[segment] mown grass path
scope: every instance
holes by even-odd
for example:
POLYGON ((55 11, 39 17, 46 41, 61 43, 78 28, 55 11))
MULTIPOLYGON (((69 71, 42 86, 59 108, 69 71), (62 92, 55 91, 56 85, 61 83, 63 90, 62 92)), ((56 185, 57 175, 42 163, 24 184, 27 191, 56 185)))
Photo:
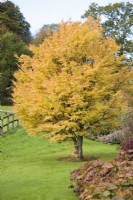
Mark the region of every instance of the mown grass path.
MULTIPOLYGON (((1 148, 2 152, 0 156, 1 158, 1 165, 0 186, 0 190, 1 200, 77 200, 78 198, 72 190, 68 188, 70 183, 69 176, 71 171, 84 164, 82 163, 72 162, 68 162, 59 159, 70 156, 69 153, 72 149, 72 146, 68 144, 60 144, 50 143, 46 140, 28 136, 24 129, 20 127, 15 133, 7 135, 1 139, 1 148)), ((85 140, 84 148, 84 152, 86 156, 93 156, 101 159, 105 161, 111 160, 115 157, 117 150, 116 151, 117 145, 109 145, 103 144, 96 142, 85 140)))

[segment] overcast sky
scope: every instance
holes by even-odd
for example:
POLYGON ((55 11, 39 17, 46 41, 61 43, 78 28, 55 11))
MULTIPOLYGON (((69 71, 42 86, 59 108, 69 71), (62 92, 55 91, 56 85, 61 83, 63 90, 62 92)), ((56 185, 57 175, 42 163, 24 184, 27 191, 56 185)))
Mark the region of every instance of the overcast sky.
MULTIPOLYGON (((31 30, 32 34, 34 34, 38 32, 38 31, 44 24, 59 23, 63 20, 64 21, 68 21, 66 20, 70 19, 74 21, 78 21, 88 8, 91 3, 94 2, 99 4, 100 5, 106 5, 110 3, 121 2, 133 2, 133 0, 127 0, 129 1, 123 0, 9 0, 11 1, 20 8, 20 10, 25 18, 27 22, 29 22, 31 26, 31 30)), ((0 0, 0 2, 4 2, 4 0, 0 0)))

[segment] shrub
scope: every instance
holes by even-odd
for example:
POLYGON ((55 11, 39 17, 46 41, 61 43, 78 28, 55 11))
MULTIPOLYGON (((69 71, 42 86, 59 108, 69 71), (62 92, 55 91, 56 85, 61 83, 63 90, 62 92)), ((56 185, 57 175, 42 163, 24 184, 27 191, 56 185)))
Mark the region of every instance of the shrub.
POLYGON ((93 135, 90 136, 89 139, 96 140, 103 143, 110 144, 120 144, 127 140, 129 138, 133 138, 133 110, 128 110, 123 117, 122 122, 123 126, 122 124, 121 130, 118 130, 111 133, 97 136, 93 135))
POLYGON ((93 162, 87 163, 82 167, 78 169, 73 171, 70 176, 71 180, 76 180, 77 183, 74 187, 75 192, 77 192, 80 197, 81 200, 100 199, 108 200, 112 199, 113 200, 117 199, 122 200, 122 199, 131 200, 133 190, 132 186, 133 182, 132 165, 133 157, 133 149, 132 151, 131 149, 129 154, 124 152, 120 153, 118 157, 115 160, 108 163, 105 163, 99 160, 97 160, 93 162))
POLYGON ((126 139, 133 137, 133 109, 131 110, 129 110, 125 115, 123 121, 123 129, 125 136, 126 139))
POLYGON ((123 143, 120 147, 120 149, 127 152, 127 151, 132 150, 133 150, 133 138, 128 138, 126 142, 123 143))
POLYGON ((108 144, 106 143, 113 144, 120 144, 125 138, 125 134, 123 130, 118 130, 114 132, 107 135, 99 136, 97 138, 98 141, 104 143, 105 143, 108 144))

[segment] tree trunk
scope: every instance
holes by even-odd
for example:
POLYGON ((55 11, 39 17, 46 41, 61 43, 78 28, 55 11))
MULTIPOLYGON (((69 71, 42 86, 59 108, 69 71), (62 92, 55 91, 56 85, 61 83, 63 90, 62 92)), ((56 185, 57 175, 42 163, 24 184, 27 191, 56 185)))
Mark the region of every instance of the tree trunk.
POLYGON ((76 157, 77 161, 82 161, 83 159, 83 151, 82 147, 83 143, 83 136, 78 136, 77 138, 73 138, 75 149, 76 157))

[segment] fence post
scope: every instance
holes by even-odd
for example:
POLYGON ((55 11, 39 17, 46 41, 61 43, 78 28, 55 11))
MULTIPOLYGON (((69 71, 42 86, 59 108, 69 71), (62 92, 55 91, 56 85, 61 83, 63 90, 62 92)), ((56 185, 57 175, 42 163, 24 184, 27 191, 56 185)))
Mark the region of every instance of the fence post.
POLYGON ((0 116, 1 123, 0 130, 0 135, 3 135, 3 117, 0 116))
POLYGON ((12 114, 12 128, 14 128, 14 114, 12 114))
POLYGON ((2 126, 0 126, 0 136, 4 135, 3 134, 2 126))
POLYGON ((6 118, 7 116, 7 131, 9 131, 9 123, 10 125, 9 121, 10 123, 9 119, 10 115, 7 114, 6 118))

